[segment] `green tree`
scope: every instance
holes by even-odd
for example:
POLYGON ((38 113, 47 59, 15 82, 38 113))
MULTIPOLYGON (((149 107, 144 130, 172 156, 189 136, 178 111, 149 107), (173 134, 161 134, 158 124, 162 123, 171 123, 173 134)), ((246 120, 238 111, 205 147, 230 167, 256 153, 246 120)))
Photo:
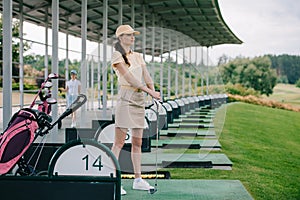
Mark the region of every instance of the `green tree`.
POLYGON ((276 73, 274 69, 271 69, 271 61, 269 57, 265 56, 263 57, 257 57, 252 59, 246 58, 238 58, 227 63, 227 64, 220 66, 220 72, 223 78, 225 84, 229 83, 234 84, 240 84, 244 87, 248 88, 252 88, 257 91, 258 91, 262 94, 270 95, 273 91, 273 89, 276 83, 276 73))
POLYGON ((300 88, 300 79, 298 79, 298 81, 296 83, 296 87, 300 88))
POLYGON ((284 54, 282 55, 276 56, 272 55, 268 55, 268 57, 270 57, 272 64, 272 68, 276 70, 277 75, 279 78, 279 80, 284 80, 281 82, 285 82, 290 84, 295 84, 296 82, 300 77, 300 56, 290 55, 284 54), (286 81, 287 78, 287 82, 286 81))

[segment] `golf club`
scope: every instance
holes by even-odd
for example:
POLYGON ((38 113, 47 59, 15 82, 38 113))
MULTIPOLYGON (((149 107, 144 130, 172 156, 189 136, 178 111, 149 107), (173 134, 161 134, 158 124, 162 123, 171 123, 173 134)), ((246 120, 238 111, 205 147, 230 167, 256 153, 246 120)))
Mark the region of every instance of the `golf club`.
POLYGON ((159 112, 159 103, 161 103, 161 102, 155 99, 153 99, 153 101, 155 104, 157 108, 156 111, 157 119, 158 125, 157 123, 156 140, 156 148, 155 161, 156 159, 155 164, 155 183, 154 188, 150 188, 148 191, 149 194, 155 194, 153 193, 157 192, 157 176, 158 172, 157 167, 157 159, 158 143, 158 139, 159 129, 158 131, 159 123, 159 118, 158 120, 159 112))

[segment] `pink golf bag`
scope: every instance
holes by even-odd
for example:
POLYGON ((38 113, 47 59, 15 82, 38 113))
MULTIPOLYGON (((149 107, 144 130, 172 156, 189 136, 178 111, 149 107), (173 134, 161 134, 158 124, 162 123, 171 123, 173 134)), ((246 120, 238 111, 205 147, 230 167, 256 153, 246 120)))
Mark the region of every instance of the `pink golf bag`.
POLYGON ((20 168, 18 168, 15 174, 24 175, 33 175, 35 169, 28 165, 29 162, 23 157, 24 154, 35 140, 39 136, 43 136, 49 132, 52 128, 58 124, 61 124, 61 121, 67 116, 74 112, 79 108, 85 103, 87 99, 85 95, 81 94, 76 99, 56 121, 52 124, 52 117, 50 116, 51 108, 51 104, 55 104, 57 101, 51 97, 50 92, 50 88, 52 87, 52 83, 47 80, 53 79, 57 79, 58 75, 54 73, 51 73, 42 85, 32 103, 29 108, 25 108, 20 110, 14 114, 3 133, 0 133, 0 175, 6 174, 12 170, 16 164, 20 168), (33 107, 37 102, 36 100, 39 95, 41 99, 38 104, 38 109, 33 109, 33 107), (46 96, 41 95, 41 91, 45 88, 49 90, 46 96))
POLYGON ((27 150, 33 141, 35 137, 35 133, 39 126, 37 121, 38 115, 31 109, 22 109, 15 113, 12 117, 6 129, 0 136, 0 174, 5 174, 18 162, 21 157, 27 150))

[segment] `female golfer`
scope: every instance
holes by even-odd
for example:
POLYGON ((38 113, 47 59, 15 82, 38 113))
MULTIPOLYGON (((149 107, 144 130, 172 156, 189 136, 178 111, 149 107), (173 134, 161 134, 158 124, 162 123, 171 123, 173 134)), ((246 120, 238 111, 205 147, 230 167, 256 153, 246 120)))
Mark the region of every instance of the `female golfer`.
MULTIPOLYGON (((131 49, 135 41, 135 35, 141 34, 128 25, 120 25, 117 29, 115 34, 118 40, 114 47, 115 47, 115 52, 113 53, 111 61, 113 68, 117 74, 119 87, 118 98, 115 110, 115 140, 111 150, 118 159, 121 150, 125 142, 125 140, 128 129, 131 129, 132 135, 132 141, 131 156, 135 178, 133 184, 133 189, 140 190, 149 190, 153 188, 150 184, 141 178, 141 150, 143 131, 145 126, 144 122, 145 112, 145 108, 144 91, 156 99, 160 99, 160 93, 155 91, 153 82, 146 67, 146 64, 141 55, 131 49)), ((125 190, 121 187, 121 193, 126 194, 125 190)))

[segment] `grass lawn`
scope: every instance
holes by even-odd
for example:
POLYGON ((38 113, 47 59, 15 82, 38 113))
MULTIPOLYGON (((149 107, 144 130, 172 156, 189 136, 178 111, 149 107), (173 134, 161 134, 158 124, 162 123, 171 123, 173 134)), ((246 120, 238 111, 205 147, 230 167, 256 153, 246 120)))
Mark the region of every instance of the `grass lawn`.
POLYGON ((278 84, 274 87, 273 92, 273 94, 268 97, 264 96, 265 99, 273 100, 276 101, 292 105, 293 106, 300 108, 300 88, 298 88, 294 85, 288 84, 278 84))
MULTIPOLYGON (((254 105, 243 103, 233 103, 227 105, 225 124, 219 136, 219 140, 222 146, 221 152, 226 154, 233 163, 233 169, 228 171, 224 170, 201 169, 197 168, 183 169, 168 169, 171 173, 171 178, 188 179, 223 179, 240 180, 244 185, 254 199, 259 199, 263 200, 270 199, 300 199, 300 120, 300 113, 254 105)), ((221 110, 220 113, 225 113, 221 110)))

